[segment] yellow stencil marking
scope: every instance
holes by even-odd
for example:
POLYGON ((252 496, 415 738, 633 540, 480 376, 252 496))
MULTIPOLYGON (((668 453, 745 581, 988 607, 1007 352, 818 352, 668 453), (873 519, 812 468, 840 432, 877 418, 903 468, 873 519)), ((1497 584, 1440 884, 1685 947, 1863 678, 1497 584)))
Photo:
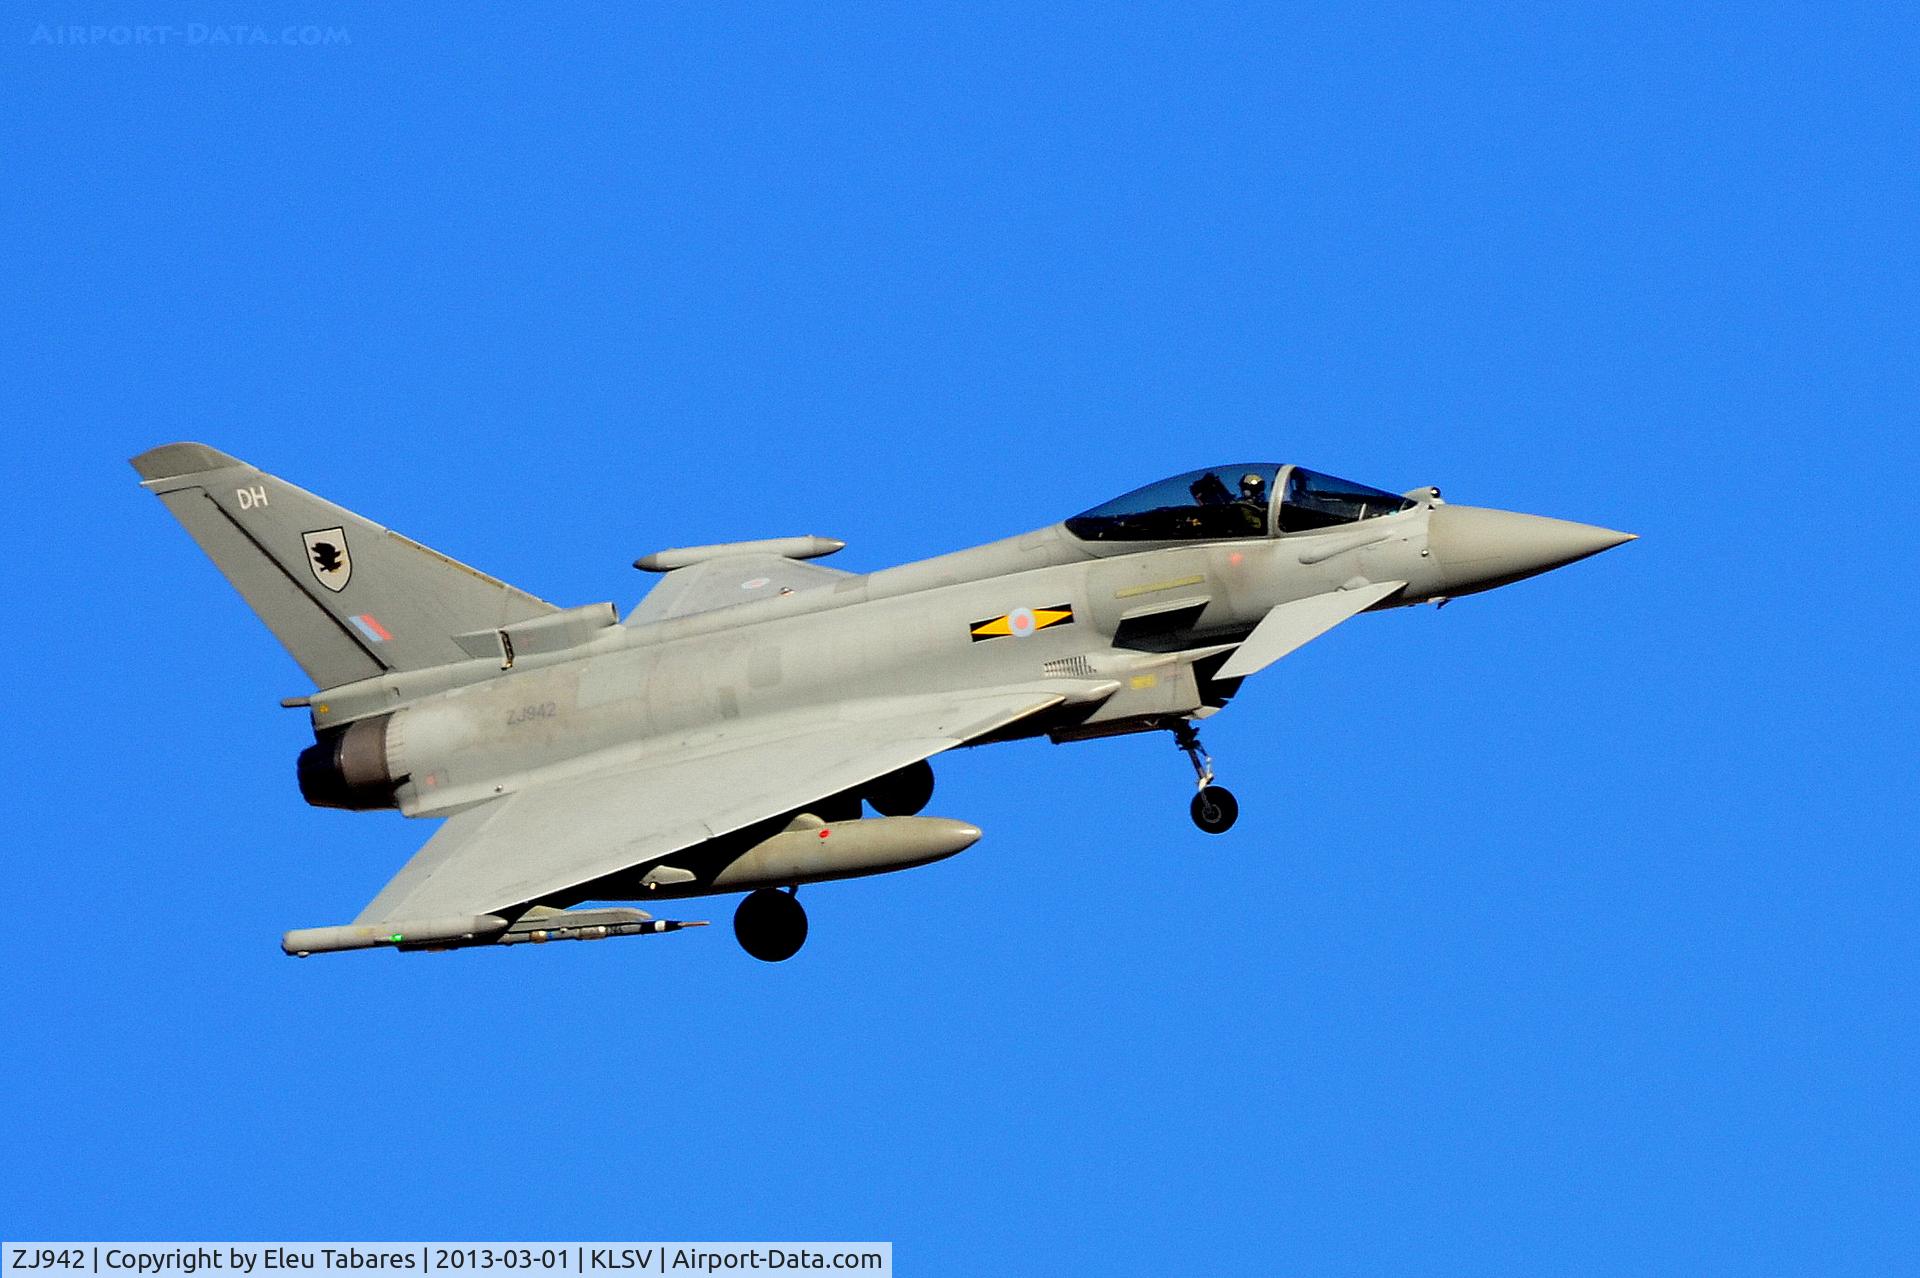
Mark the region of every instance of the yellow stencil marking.
POLYGON ((1178 579, 1168 580, 1116 590, 1114 597, 1122 599, 1203 583, 1205 579, 1204 575, 1194 575, 1178 579))

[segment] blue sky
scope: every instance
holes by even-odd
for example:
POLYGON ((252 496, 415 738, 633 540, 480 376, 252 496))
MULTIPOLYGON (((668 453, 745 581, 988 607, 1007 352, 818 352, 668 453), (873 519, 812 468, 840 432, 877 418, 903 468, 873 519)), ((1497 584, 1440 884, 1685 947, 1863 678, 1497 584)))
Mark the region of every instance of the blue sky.
POLYGON ((0 1225, 14 1238, 892 1238, 901 1273, 1882 1273, 1915 1267, 1913 571, 1903 512, 1916 471, 1915 37, 1900 8, 1102 8, 247 6, 219 15, 149 6, 13 10, 4 27, 0 417, 14 442, 4 546, 16 639, 4 756, 14 925, 0 934, 10 1046, 0 1057, 0 1225), (979 847, 926 870, 806 891, 814 939, 777 969, 741 956, 724 929, 612 944, 441 956, 284 959, 282 928, 347 920, 426 833, 397 817, 308 810, 292 784, 304 680, 123 464, 132 452, 200 438, 561 603, 637 599, 634 555, 665 545, 814 531, 847 539, 842 566, 871 569, 1040 525, 1172 471, 1248 455, 1640 532, 1636 545, 1455 607, 1365 617, 1256 680, 1207 734, 1245 814, 1225 840, 1191 831, 1186 764, 1163 737, 969 752, 943 762, 933 811, 982 825, 979 847), (190 23, 342 28, 344 43, 217 44, 190 23), (41 23, 170 26, 166 45, 36 39, 41 23))

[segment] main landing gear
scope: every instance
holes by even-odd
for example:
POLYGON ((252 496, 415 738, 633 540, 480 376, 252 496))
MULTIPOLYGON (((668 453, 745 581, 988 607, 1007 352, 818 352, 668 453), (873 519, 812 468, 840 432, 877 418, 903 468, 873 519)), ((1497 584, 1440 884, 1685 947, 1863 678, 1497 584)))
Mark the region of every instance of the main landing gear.
POLYGON ((748 954, 765 962, 781 962, 793 956, 804 944, 808 931, 808 919, 792 888, 785 892, 763 888, 748 894, 737 908, 733 923, 736 938, 748 954))
POLYGON ((1176 743, 1187 755, 1196 773, 1197 792, 1190 804, 1190 814, 1196 826, 1204 832, 1215 835, 1227 833, 1238 819, 1238 804, 1232 793, 1224 787, 1213 784, 1214 772, 1211 758, 1200 741, 1197 730, 1190 721, 1183 720, 1173 728, 1176 743))

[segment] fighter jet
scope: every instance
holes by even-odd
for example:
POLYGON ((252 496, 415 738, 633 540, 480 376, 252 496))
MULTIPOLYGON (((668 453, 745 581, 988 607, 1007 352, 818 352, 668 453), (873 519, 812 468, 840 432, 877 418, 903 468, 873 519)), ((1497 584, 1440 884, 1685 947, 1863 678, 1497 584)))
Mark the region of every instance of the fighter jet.
POLYGON ((1034 532, 867 574, 814 563, 844 547, 831 537, 803 536, 655 550, 634 563, 660 580, 623 619, 612 602, 559 608, 200 443, 171 443, 133 457, 132 465, 308 675, 317 690, 281 703, 308 711, 316 741, 297 756, 298 789, 312 805, 444 819, 439 828, 351 924, 289 930, 281 946, 290 955, 368 948, 436 950, 659 933, 700 923, 656 918, 636 904, 743 892, 732 926, 746 953, 770 963, 790 959, 807 939, 799 886, 926 865, 971 847, 982 831, 964 820, 921 815, 934 791, 932 759, 953 748, 1041 737, 1057 742, 1166 731, 1193 765, 1192 821, 1210 835, 1229 831, 1239 810, 1201 743, 1196 726, 1228 705, 1245 679, 1362 612, 1456 599, 1548 571, 1634 539, 1602 527, 1445 502, 1433 486, 1398 494, 1272 461, 1210 467, 1158 481, 1034 532))

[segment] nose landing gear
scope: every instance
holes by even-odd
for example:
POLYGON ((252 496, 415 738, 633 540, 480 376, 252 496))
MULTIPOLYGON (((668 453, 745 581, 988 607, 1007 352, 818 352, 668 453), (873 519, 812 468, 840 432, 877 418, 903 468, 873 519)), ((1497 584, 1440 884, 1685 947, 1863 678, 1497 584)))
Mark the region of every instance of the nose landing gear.
POLYGON ((1197 730, 1190 721, 1183 720, 1172 729, 1179 748, 1187 754, 1196 774, 1197 792, 1190 805, 1191 818, 1199 829, 1209 834, 1223 834, 1233 827, 1238 818, 1238 805, 1233 793, 1224 787, 1213 784, 1214 772, 1211 758, 1200 741, 1197 730))
POLYGON ((1224 834, 1235 824, 1238 814, 1237 801, 1229 789, 1218 786, 1202 787, 1190 803, 1190 814, 1197 827, 1208 834, 1224 834))

